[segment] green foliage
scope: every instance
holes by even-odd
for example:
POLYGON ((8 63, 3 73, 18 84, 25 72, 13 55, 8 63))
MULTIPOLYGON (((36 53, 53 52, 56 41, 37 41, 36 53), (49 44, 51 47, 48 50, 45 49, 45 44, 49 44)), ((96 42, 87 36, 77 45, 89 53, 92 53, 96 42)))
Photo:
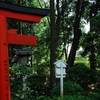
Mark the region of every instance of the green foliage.
MULTIPOLYGON (((88 97, 92 99, 90 100, 100 100, 100 83, 98 81, 94 86, 93 88, 95 88, 91 90, 93 91, 89 91, 87 95, 85 96, 89 96, 88 97)), ((99 75, 99 77, 100 77, 100 76, 99 75)))
POLYGON ((59 83, 56 85, 54 87, 51 91, 52 98, 51 96, 51 98, 49 97, 44 96, 40 96, 35 100, 100 100, 100 85, 96 83, 100 77, 99 74, 98 76, 99 70, 98 72, 89 68, 84 65, 85 64, 79 63, 81 64, 77 64, 73 67, 69 69, 68 70, 68 76, 69 76, 67 80, 68 81, 64 80, 65 81, 64 84, 64 98, 61 98, 60 95, 60 85, 59 83), (94 85, 95 85, 93 90, 91 90, 87 89, 87 85, 91 84, 94 83, 94 85), (80 83, 82 86, 82 87, 79 85, 80 83), (70 81, 71 80, 73 81, 70 81))
POLYGON ((60 99, 63 100, 91 100, 91 99, 85 96, 81 95, 67 95, 69 96, 65 96, 64 99, 60 99))
POLYGON ((24 87, 23 86, 24 83, 26 83, 26 80, 24 81, 23 82, 23 77, 26 77, 27 80, 27 77, 29 77, 32 73, 32 69, 29 67, 21 65, 15 65, 10 67, 11 79, 11 95, 12 99, 17 100, 28 100, 29 96, 31 99, 30 95, 32 91, 31 89, 30 91, 30 88, 26 86, 26 88, 25 86, 26 90, 23 90, 24 87))
MULTIPOLYGON (((81 86, 78 84, 77 84, 74 82, 68 80, 67 82, 64 82, 64 95, 74 95, 83 94, 83 90, 81 86)), ((54 87, 51 92, 52 97, 53 96, 57 96, 56 97, 60 95, 60 84, 58 84, 55 86, 54 87)))
POLYGON ((88 57, 84 56, 84 57, 80 55, 83 54, 79 52, 80 56, 79 54, 75 59, 74 64, 81 63, 83 63, 85 66, 90 67, 88 57))
POLYGON ((59 97, 60 95, 60 84, 55 85, 51 92, 52 98, 46 96, 49 94, 49 90, 48 85, 46 82, 46 76, 43 74, 35 75, 37 74, 32 74, 32 72, 31 68, 20 65, 16 66, 12 66, 11 69, 11 77, 12 75, 11 84, 11 89, 12 99, 17 100, 67 100, 65 99, 70 100, 99 100, 100 98, 100 91, 99 87, 95 87, 95 90, 89 93, 88 96, 87 96, 83 90, 83 88, 79 85, 80 83, 83 87, 82 83, 86 84, 91 80, 88 80, 89 76, 88 78, 87 71, 88 71, 88 74, 93 75, 94 71, 93 72, 89 71, 90 69, 85 66, 82 64, 78 64, 76 65, 72 68, 68 69, 68 74, 70 71, 69 78, 70 80, 66 80, 68 81, 64 82, 64 98, 59 97), (23 82, 22 77, 26 75, 27 77, 26 82, 27 86, 26 84, 26 90, 23 90, 23 82), (84 79, 86 83, 82 82, 84 83, 79 82, 79 80, 76 79, 80 79, 81 82, 82 81, 81 78, 84 79), (87 76, 82 75, 85 74, 87 75, 87 76), (80 65, 81 67, 81 68, 79 67, 80 65), (73 81, 70 81, 71 79, 73 81), (72 74, 72 79, 71 77, 72 74), (77 70, 78 68, 78 72, 77 70), (71 70, 72 69, 74 70, 71 70), (84 78, 85 76, 85 79, 84 78), (76 82, 73 82, 74 81, 76 82))
POLYGON ((32 100, 37 99, 35 98, 41 95, 48 95, 49 93, 48 87, 48 83, 46 81, 46 75, 42 74, 36 75, 38 74, 33 74, 32 72, 32 68, 25 66, 19 65, 15 65, 17 66, 13 65, 15 66, 10 67, 11 77, 11 91, 12 99, 17 100, 32 100), (23 81, 23 77, 26 77, 25 81, 23 81), (23 84, 25 84, 25 87, 23 87, 23 84))
MULTIPOLYGON (((91 19, 92 29, 98 33, 99 32, 100 32, 100 27, 99 29, 100 23, 100 13, 99 13, 91 19), (96 26, 95 27, 95 25, 96 25, 96 26)), ((98 34, 98 35, 99 35, 100 34, 98 34)))
POLYGON ((28 85, 33 92, 32 91, 33 96, 37 97, 41 95, 45 95, 48 94, 49 91, 47 90, 46 77, 46 76, 42 74, 36 75, 34 74, 32 75, 27 79, 29 83, 28 85))
POLYGON ((90 67, 96 69, 94 68, 100 67, 100 52, 99 48, 100 44, 100 33, 99 35, 100 31, 100 27, 99 29, 100 23, 100 14, 95 15, 97 16, 92 17, 90 21, 91 27, 90 26, 91 32, 88 32, 88 34, 83 35, 81 39, 82 39, 81 42, 82 47, 84 48, 84 52, 83 55, 88 55, 90 63, 90 67))
MULTIPOLYGON (((99 93, 95 92, 90 92, 88 95, 89 98, 91 98, 91 100, 100 100, 100 91, 99 93)), ((99 88, 99 90, 100 90, 100 89, 99 88)))
MULTIPOLYGON (((59 97, 51 97, 53 98, 42 96, 39 97, 35 100, 94 100, 92 99, 91 98, 81 95, 65 95, 63 98, 59 97)), ((95 100, 97 99, 93 99, 95 100)))
POLYGON ((53 100, 49 97, 44 96, 40 96, 35 99, 37 100, 53 100))
POLYGON ((97 82, 97 71, 91 69, 84 65, 85 64, 80 63, 78 64, 77 64, 73 67, 68 69, 67 73, 68 71, 68 77, 70 80, 75 82, 79 84, 84 88, 87 88, 89 84, 92 84, 97 82))
POLYGON ((97 79, 99 83, 100 81, 100 68, 98 69, 97 70, 97 76, 98 74, 97 79))

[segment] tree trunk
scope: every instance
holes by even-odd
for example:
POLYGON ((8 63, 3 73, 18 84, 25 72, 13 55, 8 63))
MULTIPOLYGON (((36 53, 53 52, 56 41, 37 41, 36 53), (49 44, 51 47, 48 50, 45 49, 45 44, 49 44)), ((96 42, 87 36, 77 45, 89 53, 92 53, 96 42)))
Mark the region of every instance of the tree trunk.
POLYGON ((53 63, 54 63, 56 58, 55 55, 55 47, 56 49, 55 42, 56 44, 55 39, 55 15, 54 4, 54 0, 50 0, 50 26, 51 30, 50 35, 50 86, 52 90, 53 85, 54 85, 56 80, 55 77, 55 68, 53 63))
POLYGON ((81 35, 81 31, 80 28, 77 32, 77 35, 75 35, 73 41, 70 53, 67 61, 68 67, 72 67, 74 63, 76 52, 76 51, 78 47, 79 40, 81 35))
POLYGON ((76 52, 76 51, 78 47, 79 42, 81 34, 81 30, 79 28, 80 21, 82 13, 84 10, 83 11, 84 7, 83 8, 84 0, 82 3, 81 0, 78 0, 76 4, 76 13, 74 25, 74 36, 72 45, 69 56, 67 61, 68 67, 72 67, 74 63, 76 52))
MULTIPOLYGON (((94 25, 91 20, 91 19, 97 15, 100 8, 100 0, 96 0, 96 3, 93 2, 92 6, 91 4, 90 13, 90 32, 93 32, 94 31, 94 27, 93 29, 94 25)), ((90 66, 91 69, 95 69, 97 66, 96 61, 95 48, 95 44, 93 43, 93 39, 91 39, 92 44, 89 56, 90 66)))

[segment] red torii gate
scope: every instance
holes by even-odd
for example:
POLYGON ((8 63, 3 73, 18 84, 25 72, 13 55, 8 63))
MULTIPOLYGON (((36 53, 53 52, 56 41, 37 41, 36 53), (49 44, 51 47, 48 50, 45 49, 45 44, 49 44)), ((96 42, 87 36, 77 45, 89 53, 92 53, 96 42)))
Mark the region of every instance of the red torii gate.
POLYGON ((49 14, 49 10, 45 9, 30 8, 14 5, 9 4, 2 2, 0 2, 0 100, 11 100, 10 89, 10 79, 9 74, 10 76, 9 69, 9 59, 8 48, 8 44, 12 44, 29 45, 37 45, 36 37, 34 36, 30 36, 17 34, 17 30, 13 29, 9 30, 7 28, 7 18, 15 19, 23 21, 31 22, 35 22, 36 23, 40 22, 41 18, 48 15, 49 14))

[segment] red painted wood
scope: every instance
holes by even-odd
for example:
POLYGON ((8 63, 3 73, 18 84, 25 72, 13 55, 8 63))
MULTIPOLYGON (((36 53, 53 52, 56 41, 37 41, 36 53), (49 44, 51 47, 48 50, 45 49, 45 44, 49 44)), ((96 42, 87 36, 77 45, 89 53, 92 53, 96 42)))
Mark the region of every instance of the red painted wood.
POLYGON ((9 44, 13 44, 26 45, 34 45, 32 46, 37 45, 36 37, 34 36, 23 35, 17 34, 17 30, 13 30, 15 29, 11 30, 8 30, 8 42, 9 44))
POLYGON ((10 79, 9 74, 10 76, 9 71, 9 67, 8 54, 8 50, 7 35, 7 30, 6 21, 6 17, 2 15, 0 15, 0 100, 11 100, 10 93, 10 79))
POLYGON ((17 19, 18 20, 30 22, 40 22, 40 21, 42 17, 43 16, 35 15, 28 14, 15 12, 13 11, 9 11, 1 9, 0 10, 0 15, 3 15, 7 17, 8 18, 17 19))
POLYGON ((7 27, 7 18, 9 18, 23 21, 32 22, 40 22, 40 21, 42 17, 41 15, 35 15, 23 13, 13 12, 15 11, 9 11, 4 9, 0 9, 0 100, 11 100, 10 87, 10 80, 9 65, 9 61, 8 48, 8 44, 12 44, 27 45, 37 45, 36 37, 35 36, 31 36, 25 35, 17 34, 17 30, 8 30, 7 27))

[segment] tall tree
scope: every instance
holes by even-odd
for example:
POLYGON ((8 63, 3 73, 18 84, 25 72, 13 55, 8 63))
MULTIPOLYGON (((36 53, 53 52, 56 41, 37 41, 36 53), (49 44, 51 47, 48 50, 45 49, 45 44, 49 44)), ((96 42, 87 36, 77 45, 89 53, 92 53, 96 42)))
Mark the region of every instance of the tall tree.
POLYGON ((50 0, 50 30, 51 28, 50 35, 50 84, 51 88, 52 88, 55 82, 55 68, 53 63, 56 61, 55 52, 55 46, 56 48, 55 42, 56 44, 55 37, 55 15, 54 4, 54 0, 50 0))
MULTIPOLYGON (((91 10, 90 10, 90 31, 92 35, 90 35, 90 37, 91 39, 90 40, 92 43, 91 43, 90 55, 89 55, 90 67, 91 69, 95 69, 97 67, 97 64, 96 64, 96 52, 95 52, 95 47, 96 45, 94 44, 94 41, 96 36, 96 33, 98 34, 98 30, 95 30, 94 26, 95 27, 94 24, 93 24, 94 22, 93 22, 94 20, 91 19, 94 19, 97 15, 100 9, 100 1, 99 0, 95 0, 95 2, 92 3, 92 5, 91 5, 91 10), (92 32, 94 31, 96 31, 95 36, 94 35, 92 32), (93 37, 94 36, 94 37, 93 37)), ((98 20, 98 18, 97 19, 98 20)), ((95 21, 96 21, 96 20, 95 21)), ((98 25, 98 24, 97 24, 98 25)), ((98 27, 98 26, 97 27, 98 27)))
POLYGON ((87 35, 86 33, 86 37, 84 39, 84 43, 83 41, 84 45, 83 43, 84 47, 83 45, 84 49, 84 54, 88 54, 89 58, 90 66, 91 69, 94 69, 99 66, 99 58, 98 60, 99 56, 100 52, 99 53, 98 46, 100 43, 99 44, 99 39, 100 35, 99 37, 100 28, 99 30, 100 15, 99 16, 100 10, 100 1, 98 0, 93 0, 95 1, 91 3, 90 8, 89 18, 90 22, 90 31, 87 35))
POLYGON ((77 0, 76 3, 75 9, 75 13, 74 26, 73 24, 74 32, 73 30, 74 34, 73 41, 69 56, 67 61, 68 65, 68 67, 72 67, 74 63, 76 52, 76 51, 78 47, 79 42, 82 32, 81 34, 80 23, 81 19, 83 12, 84 14, 85 4, 85 0, 77 0))

